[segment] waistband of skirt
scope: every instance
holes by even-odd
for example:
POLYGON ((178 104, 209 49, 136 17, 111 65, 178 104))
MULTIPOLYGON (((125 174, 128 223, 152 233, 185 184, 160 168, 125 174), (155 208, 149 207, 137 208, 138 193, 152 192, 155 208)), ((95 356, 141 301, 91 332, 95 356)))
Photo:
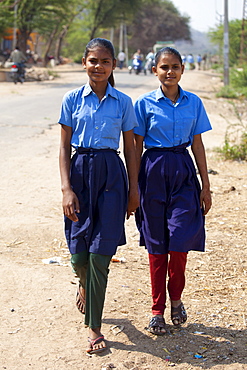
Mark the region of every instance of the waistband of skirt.
POLYGON ((186 152, 188 144, 189 143, 184 143, 178 146, 170 147, 165 147, 159 148, 161 147, 155 147, 147 149, 147 151, 163 152, 167 152, 182 153, 186 152))
POLYGON ((93 153, 104 152, 113 152, 117 154, 120 153, 117 150, 108 148, 103 149, 87 148, 82 147, 78 147, 74 149, 80 154, 84 154, 85 152, 85 154, 89 153, 89 154, 93 153))

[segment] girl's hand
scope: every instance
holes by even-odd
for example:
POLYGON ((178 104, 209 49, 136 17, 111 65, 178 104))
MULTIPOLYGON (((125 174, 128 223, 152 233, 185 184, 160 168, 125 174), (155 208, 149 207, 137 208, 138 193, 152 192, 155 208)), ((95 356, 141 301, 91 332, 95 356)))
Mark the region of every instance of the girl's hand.
POLYGON ((74 222, 77 222, 78 220, 76 213, 80 213, 80 210, 78 198, 72 190, 68 190, 63 192, 63 199, 62 204, 64 215, 74 222))
POLYGON ((202 209, 203 207, 204 211, 203 215, 205 216, 208 212, 210 209, 212 204, 211 195, 210 189, 202 189, 200 196, 200 204, 202 209))
POLYGON ((139 195, 138 191, 133 192, 129 191, 128 202, 127 214, 126 218, 129 219, 132 214, 133 216, 136 210, 139 206, 139 195))

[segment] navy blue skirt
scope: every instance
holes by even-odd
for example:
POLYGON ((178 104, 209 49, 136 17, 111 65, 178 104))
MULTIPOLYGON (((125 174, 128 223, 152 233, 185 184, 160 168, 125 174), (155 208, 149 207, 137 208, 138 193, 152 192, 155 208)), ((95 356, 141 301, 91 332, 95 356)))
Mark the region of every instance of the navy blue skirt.
POLYGON ((122 161, 116 151, 112 150, 84 150, 79 148, 72 158, 71 165, 71 185, 73 190, 79 199, 80 211, 77 215, 79 219, 76 223, 65 217, 65 233, 69 249, 71 254, 75 254, 87 250, 92 253, 107 255, 114 255, 118 245, 122 245, 126 243, 124 226, 128 197, 128 190, 126 170, 122 161))
POLYGON ((177 147, 160 149, 156 148, 146 150, 142 158, 139 176, 140 206, 136 213, 136 220, 137 226, 140 232, 140 245, 144 245, 150 254, 164 254, 170 251, 183 252, 187 252, 191 250, 204 251, 205 245, 205 235, 203 210, 200 207, 200 194, 201 190, 194 165, 185 144, 177 147))

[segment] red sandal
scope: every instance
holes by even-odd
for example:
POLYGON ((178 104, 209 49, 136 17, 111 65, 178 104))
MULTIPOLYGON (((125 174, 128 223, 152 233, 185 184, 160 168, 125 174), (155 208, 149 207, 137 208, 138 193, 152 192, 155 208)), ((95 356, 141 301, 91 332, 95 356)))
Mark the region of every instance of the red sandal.
POLYGON ((88 342, 90 343, 90 347, 92 347, 86 350, 88 351, 85 351, 89 354, 93 354, 98 353, 105 351, 107 347, 97 348, 99 349, 93 349, 93 346, 98 343, 100 343, 104 341, 104 336, 102 335, 100 336, 95 339, 94 340, 89 337, 88 338, 88 342))

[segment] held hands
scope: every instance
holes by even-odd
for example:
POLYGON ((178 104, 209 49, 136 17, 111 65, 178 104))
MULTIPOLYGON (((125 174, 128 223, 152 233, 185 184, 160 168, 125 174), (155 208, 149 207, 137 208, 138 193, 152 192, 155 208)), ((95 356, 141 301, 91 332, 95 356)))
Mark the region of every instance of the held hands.
POLYGON ((68 190, 63 192, 63 199, 62 204, 64 215, 68 217, 71 220, 75 222, 79 221, 78 220, 76 213, 80 213, 80 210, 78 198, 72 190, 68 190))
POLYGON ((210 209, 212 204, 211 195, 210 189, 202 189, 200 196, 200 204, 202 209, 203 207, 204 211, 203 215, 205 216, 208 212, 210 209))
POLYGON ((138 191, 129 191, 128 202, 127 213, 126 218, 129 219, 132 214, 133 216, 136 210, 139 206, 139 195, 138 191))

